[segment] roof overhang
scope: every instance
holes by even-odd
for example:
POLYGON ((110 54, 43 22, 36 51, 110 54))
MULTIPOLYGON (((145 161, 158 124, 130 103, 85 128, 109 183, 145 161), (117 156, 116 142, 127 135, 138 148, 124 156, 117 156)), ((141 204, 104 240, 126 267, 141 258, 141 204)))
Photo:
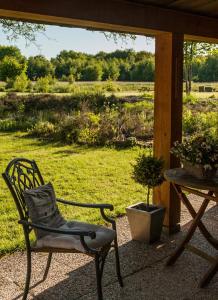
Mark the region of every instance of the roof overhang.
POLYGON ((44 0, 16 0, 10 1, 0 0, 0 17, 50 24, 63 25, 77 27, 92 28, 102 30, 106 30, 128 32, 146 35, 155 35, 161 32, 172 32, 185 34, 185 38, 196 40, 212 42, 218 42, 218 19, 164 8, 148 5, 138 3, 112 0, 113 1, 89 0, 82 0, 78 1, 68 0, 44 0))

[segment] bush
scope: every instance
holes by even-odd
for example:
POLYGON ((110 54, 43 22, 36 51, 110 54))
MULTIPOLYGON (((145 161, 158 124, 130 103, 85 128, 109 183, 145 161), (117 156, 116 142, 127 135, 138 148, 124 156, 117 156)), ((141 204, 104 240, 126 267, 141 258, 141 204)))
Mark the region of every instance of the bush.
POLYGON ((56 138, 61 141, 68 144, 77 143, 80 131, 81 126, 80 121, 80 119, 82 123, 82 118, 81 118, 79 113, 75 114, 73 114, 69 116, 66 116, 60 120, 60 122, 57 126, 57 131, 56 138))
POLYGON ((111 109, 107 109, 107 110, 101 113, 101 117, 99 127, 98 135, 98 139, 97 141, 99 145, 105 145, 111 143, 115 140, 116 140, 118 134, 117 125, 118 112, 111 109))
POLYGON ((121 90, 120 86, 112 81, 111 80, 107 80, 106 82, 102 84, 102 87, 103 91, 112 92, 117 92, 121 90))
POLYGON ((59 84, 54 86, 53 88, 53 92, 56 93, 69 93, 73 91, 73 89, 72 85, 68 83, 69 84, 59 84))
POLYGON ((13 83, 13 90, 17 92, 25 92, 27 89, 29 85, 29 80, 26 74, 24 72, 22 73, 18 76, 15 79, 13 83))
POLYGON ((200 113, 201 112, 194 113, 189 110, 188 110, 184 113, 183 124, 183 129, 184 135, 193 135, 197 134, 208 133, 213 136, 217 136, 218 121, 217 114, 216 112, 200 113))
POLYGON ((191 95, 187 95, 183 97, 183 103, 186 104, 195 104, 197 102, 197 98, 194 96, 190 94, 191 95))
POLYGON ((44 93, 48 93, 50 91, 51 87, 51 77, 47 76, 46 77, 42 77, 38 78, 34 86, 34 90, 37 92, 44 93))
POLYGON ((16 120, 12 119, 2 119, 4 120, 0 120, 0 131, 4 132, 4 131, 8 132, 6 131, 12 131, 17 130, 17 124, 16 120))
POLYGON ((1 82, 0 83, 0 92, 5 92, 5 83, 1 82))
POLYGON ((30 135, 43 138, 54 138, 55 132, 56 132, 55 125, 47 121, 43 122, 44 121, 40 121, 30 130, 29 131, 29 135, 30 135))
POLYGON ((98 128, 85 128, 81 130, 80 131, 78 135, 78 143, 83 144, 91 145, 95 145, 98 144, 98 128))
POLYGON ((0 120, 0 131, 5 132, 18 131, 18 130, 22 131, 26 131, 32 127, 35 123, 35 119, 33 118, 8 118, 0 120))

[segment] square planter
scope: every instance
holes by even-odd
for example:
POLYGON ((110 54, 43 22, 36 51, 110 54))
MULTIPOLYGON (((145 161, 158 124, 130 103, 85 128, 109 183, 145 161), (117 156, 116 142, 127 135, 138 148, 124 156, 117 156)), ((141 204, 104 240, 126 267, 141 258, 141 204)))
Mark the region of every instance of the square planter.
POLYGON ((148 206, 150 207, 150 211, 145 210, 147 207, 145 203, 141 202, 136 204, 135 204, 126 208, 127 215, 130 226, 131 233, 133 241, 134 240, 147 242, 145 243, 152 243, 160 239, 160 234, 161 236, 163 222, 164 218, 165 208, 157 206, 152 205, 148 206))

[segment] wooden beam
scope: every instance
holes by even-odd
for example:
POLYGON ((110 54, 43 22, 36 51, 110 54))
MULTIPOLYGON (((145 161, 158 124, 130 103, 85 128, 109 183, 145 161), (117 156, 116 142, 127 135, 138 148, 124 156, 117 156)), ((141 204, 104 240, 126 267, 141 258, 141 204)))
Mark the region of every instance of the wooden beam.
POLYGON ((10 1, 0 0, 0 17, 26 20, 47 23, 85 27, 108 30, 123 31, 128 31, 138 33, 151 34, 155 34, 161 31, 180 33, 195 36, 199 36, 201 40, 205 37, 214 39, 218 39, 218 19, 196 15, 170 9, 166 9, 149 5, 145 5, 138 3, 119 1, 113 0, 109 1, 95 0, 82 0, 78 1, 60 0, 16 0, 10 1), (126 30, 129 26, 130 30, 126 30))
MULTIPOLYGON (((182 100, 183 78, 183 34, 164 33, 156 36, 156 63, 155 94, 154 117, 154 155, 158 157, 162 156, 165 161, 165 168, 167 169, 177 167, 179 163, 171 154, 170 150, 176 140, 181 140, 182 134, 182 100)), ((166 182, 154 190, 154 203, 160 204, 166 208, 166 212, 164 224, 168 229, 170 233, 179 229, 180 215, 180 202, 171 184, 166 182)))

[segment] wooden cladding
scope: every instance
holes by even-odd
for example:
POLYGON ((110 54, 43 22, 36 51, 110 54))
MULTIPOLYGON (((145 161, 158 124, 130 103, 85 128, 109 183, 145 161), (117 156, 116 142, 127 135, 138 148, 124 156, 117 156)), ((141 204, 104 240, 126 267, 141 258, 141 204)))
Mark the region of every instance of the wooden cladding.
POLYGON ((195 14, 200 14, 205 16, 214 17, 218 17, 218 1, 202 0, 151 0, 132 0, 132 2, 145 4, 148 5, 158 6, 164 8, 173 9, 179 11, 187 12, 195 14))
POLYGON ((119 1, 83 0, 77 1, 61 0, 63 1, 55 0, 16 0, 10 1, 0 0, 0 17, 34 21, 45 23, 85 27, 107 30, 122 31, 127 31, 135 33, 156 35, 161 31, 179 33, 191 36, 197 36, 201 40, 205 38, 210 39, 213 43, 215 38, 218 40, 218 19, 201 16, 196 14, 194 15, 170 9, 127 1, 119 1))

